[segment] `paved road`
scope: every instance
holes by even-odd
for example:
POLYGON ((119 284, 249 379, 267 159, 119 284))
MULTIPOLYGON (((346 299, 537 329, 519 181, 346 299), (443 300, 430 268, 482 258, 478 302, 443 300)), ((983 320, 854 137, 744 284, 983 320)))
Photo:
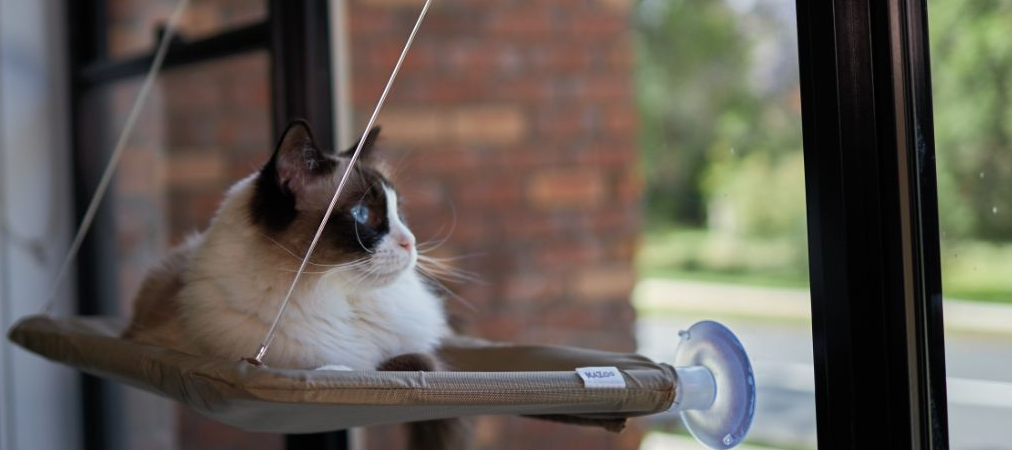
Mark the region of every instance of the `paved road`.
MULTIPOLYGON (((678 341, 677 331, 700 319, 718 318, 736 332, 753 359, 758 388, 757 414, 749 440, 775 448, 777 444, 793 448, 815 448, 815 408, 810 326, 796 317, 778 321, 775 314, 751 320, 727 305, 717 305, 704 312, 698 299, 688 298, 701 287, 693 282, 669 297, 686 299, 668 303, 664 313, 641 318, 639 324, 640 352, 659 360, 671 360, 678 341)), ((951 447, 955 450, 1012 450, 1012 369, 1012 338, 1007 334, 948 332, 947 337, 947 367, 949 378, 949 406, 951 447)), ((807 299, 803 292, 756 289, 755 300, 777 302, 770 309, 785 308, 793 312, 805 305, 784 303, 785 294, 807 299)), ((643 450, 703 448, 685 444, 685 440, 655 439, 644 443, 643 450)), ((736 302, 751 295, 734 287, 736 302)), ((655 419, 670 421, 676 417, 660 415, 655 419)))

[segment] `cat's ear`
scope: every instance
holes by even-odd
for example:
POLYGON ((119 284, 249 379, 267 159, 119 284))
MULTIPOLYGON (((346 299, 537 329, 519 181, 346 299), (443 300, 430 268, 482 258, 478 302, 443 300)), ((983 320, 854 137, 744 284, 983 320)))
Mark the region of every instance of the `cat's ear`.
MULTIPOLYGON (((368 160, 373 156, 375 145, 381 130, 381 127, 377 125, 372 128, 367 134, 359 157, 364 160, 368 160)), ((351 157, 354 153, 362 139, 359 139, 349 148, 339 153, 339 156, 347 157, 351 157)))
POLYGON ((273 168, 280 186, 296 192, 312 181, 315 177, 328 174, 334 169, 335 162, 325 156, 315 143, 309 124, 303 120, 295 120, 289 124, 283 135, 267 168, 273 168))

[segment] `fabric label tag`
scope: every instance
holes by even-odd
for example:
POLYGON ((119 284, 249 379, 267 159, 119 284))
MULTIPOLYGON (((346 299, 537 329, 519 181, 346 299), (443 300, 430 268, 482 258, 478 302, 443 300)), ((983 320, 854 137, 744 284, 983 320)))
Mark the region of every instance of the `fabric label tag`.
POLYGON ((617 367, 586 367, 574 369, 584 382, 585 388, 626 388, 625 379, 617 367))

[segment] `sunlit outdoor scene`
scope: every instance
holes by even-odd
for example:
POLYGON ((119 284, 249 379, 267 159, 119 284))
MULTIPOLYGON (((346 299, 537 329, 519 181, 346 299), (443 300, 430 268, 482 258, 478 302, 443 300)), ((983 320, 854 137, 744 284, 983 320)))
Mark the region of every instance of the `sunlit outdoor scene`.
MULTIPOLYGON (((634 17, 637 37, 637 89, 641 120, 640 151, 646 179, 646 227, 636 262, 641 277, 633 297, 638 313, 639 346, 644 353, 659 357, 670 351, 670 335, 682 323, 705 317, 721 317, 745 331, 744 343, 753 356, 759 388, 757 419, 748 443, 756 448, 809 449, 816 447, 814 384, 812 368, 804 178, 794 2, 747 0, 689 2, 639 1, 634 17)), ((1012 48, 1004 35, 1012 18, 1012 2, 1002 1, 973 3, 935 0, 928 2, 941 222, 951 444, 953 449, 1011 449, 1003 424, 1012 420, 1012 256, 1012 100, 1006 94, 1012 79, 1012 48)), ((643 449, 700 448, 673 417, 658 417, 643 449)))

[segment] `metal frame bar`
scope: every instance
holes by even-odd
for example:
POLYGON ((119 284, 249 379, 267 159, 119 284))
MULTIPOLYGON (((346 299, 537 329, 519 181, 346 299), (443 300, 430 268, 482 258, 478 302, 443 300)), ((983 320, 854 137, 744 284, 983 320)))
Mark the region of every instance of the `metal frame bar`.
MULTIPOLYGON (((313 126, 315 138, 323 148, 334 148, 332 77, 328 4, 328 0, 269 0, 269 21, 271 32, 272 76, 272 98, 275 139, 279 138, 290 121, 297 118, 307 119, 313 126)), ((287 449, 326 450, 347 450, 349 446, 349 434, 346 429, 332 432, 302 435, 285 435, 285 444, 287 449)))
MULTIPOLYGON (((234 55, 245 52, 269 48, 270 28, 268 22, 260 22, 220 33, 216 35, 186 43, 178 39, 171 44, 163 64, 164 69, 175 68, 181 66, 234 55)), ((144 74, 150 67, 154 56, 153 51, 139 56, 112 61, 101 58, 88 63, 79 69, 77 83, 84 89, 144 74)))
POLYGON ((290 121, 299 118, 306 119, 313 125, 315 138, 323 148, 332 149, 334 144, 332 82, 328 4, 327 0, 303 0, 297 1, 269 0, 270 16, 272 64, 272 90, 274 113, 275 136, 279 137, 290 121))
POLYGON ((943 449, 948 447, 937 201, 925 0, 862 0, 815 2, 797 1, 808 218, 819 449, 887 448, 894 449, 943 449))
MULTIPOLYGON (((89 192, 94 192, 100 176, 100 168, 94 167, 94 161, 101 161, 108 157, 108 150, 85 146, 89 131, 81 122, 84 95, 87 91, 77 82, 76 75, 88 61, 103 59, 107 56, 107 42, 104 35, 107 8, 104 0, 76 0, 66 2, 70 83, 68 107, 70 112, 69 125, 71 133, 72 163, 74 168, 75 222, 79 221, 87 208, 89 192)), ((81 374, 83 446, 90 449, 118 449, 123 447, 112 427, 120 421, 110 406, 116 402, 117 388, 111 383, 87 374, 81 374)), ((77 265, 78 314, 100 314, 107 311, 116 302, 114 273, 98 264, 85 263, 77 265)), ((80 252, 80 261, 97 262, 110 251, 110 240, 93 232, 84 242, 80 252)), ((108 203, 100 208, 95 221, 98 228, 108 227, 112 221, 108 203)))

